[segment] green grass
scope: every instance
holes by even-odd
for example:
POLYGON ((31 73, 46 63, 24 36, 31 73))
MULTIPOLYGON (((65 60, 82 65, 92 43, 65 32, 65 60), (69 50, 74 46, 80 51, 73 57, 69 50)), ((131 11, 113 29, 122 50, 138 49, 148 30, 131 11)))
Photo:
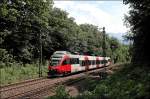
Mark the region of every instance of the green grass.
MULTIPOLYGON (((0 74, 1 72, 0 77, 1 85, 4 85, 13 83, 29 79, 33 78, 37 78, 38 77, 39 69, 38 65, 34 64, 26 64, 25 66, 15 65, 10 67, 6 67, 0 68, 0 74)), ((47 66, 43 66, 42 70, 43 74, 43 76, 46 76, 47 74, 47 66)))

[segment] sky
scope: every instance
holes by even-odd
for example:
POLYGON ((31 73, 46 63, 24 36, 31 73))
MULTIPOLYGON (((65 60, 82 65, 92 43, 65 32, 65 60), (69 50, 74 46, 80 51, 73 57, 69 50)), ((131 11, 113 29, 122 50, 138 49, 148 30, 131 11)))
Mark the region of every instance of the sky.
POLYGON ((90 0, 84 1, 75 0, 71 1, 67 0, 55 0, 54 3, 54 7, 60 8, 64 10, 69 13, 69 17, 74 17, 77 24, 82 24, 86 23, 95 25, 99 27, 100 28, 105 27, 106 33, 112 36, 114 36, 120 39, 122 39, 121 37, 129 30, 124 24, 124 16, 126 13, 127 15, 129 10, 128 5, 124 5, 123 2, 124 1, 94 1, 90 0))

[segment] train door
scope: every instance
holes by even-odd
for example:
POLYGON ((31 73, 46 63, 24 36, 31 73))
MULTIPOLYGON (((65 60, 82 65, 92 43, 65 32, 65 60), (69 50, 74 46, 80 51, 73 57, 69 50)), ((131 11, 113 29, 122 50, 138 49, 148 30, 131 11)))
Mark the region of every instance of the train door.
POLYGON ((87 56, 85 56, 85 70, 88 71, 89 69, 89 60, 87 56))
POLYGON ((76 72, 80 71, 79 68, 80 70, 79 65, 80 67, 79 62, 79 58, 77 57, 72 58, 74 57, 70 58, 71 70, 71 72, 76 72))
POLYGON ((68 74, 66 73, 71 73, 71 66, 69 62, 70 58, 69 56, 64 56, 60 64, 59 69, 61 72, 65 74, 65 73, 68 74))
POLYGON ((96 57, 96 68, 99 68, 100 66, 100 61, 98 57, 96 57))

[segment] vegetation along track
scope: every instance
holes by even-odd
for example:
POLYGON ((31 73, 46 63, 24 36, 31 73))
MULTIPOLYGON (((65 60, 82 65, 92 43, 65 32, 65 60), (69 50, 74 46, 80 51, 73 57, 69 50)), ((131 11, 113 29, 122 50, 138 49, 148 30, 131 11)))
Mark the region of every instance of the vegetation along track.
MULTIPOLYGON (((57 86, 59 84, 65 84, 64 82, 67 82, 66 84, 72 84, 77 82, 83 79, 84 79, 86 73, 84 72, 79 74, 73 75, 71 75, 66 77, 51 79, 43 78, 32 80, 27 81, 19 83, 6 86, 2 87, 1 87, 0 91, 1 95, 1 99, 15 99, 20 98, 18 99, 27 98, 31 99, 36 97, 38 98, 43 97, 53 92, 54 90, 53 88, 57 86), (84 77, 82 79, 74 80, 72 81, 68 79, 75 79, 80 77, 84 77), (70 81, 68 82, 66 81, 70 81)), ((105 68, 100 68, 102 69, 98 69, 91 71, 87 72, 90 73, 102 70, 105 68)))

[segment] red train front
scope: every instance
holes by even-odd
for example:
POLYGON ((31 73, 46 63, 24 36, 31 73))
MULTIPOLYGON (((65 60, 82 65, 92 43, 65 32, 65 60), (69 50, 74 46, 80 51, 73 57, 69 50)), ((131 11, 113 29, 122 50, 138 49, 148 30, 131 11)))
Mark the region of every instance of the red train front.
POLYGON ((64 75, 70 73, 71 73, 71 64, 67 64, 67 60, 69 60, 69 56, 67 56, 71 53, 64 51, 57 51, 51 56, 48 68, 49 72, 48 70, 48 76, 57 75, 64 75))

